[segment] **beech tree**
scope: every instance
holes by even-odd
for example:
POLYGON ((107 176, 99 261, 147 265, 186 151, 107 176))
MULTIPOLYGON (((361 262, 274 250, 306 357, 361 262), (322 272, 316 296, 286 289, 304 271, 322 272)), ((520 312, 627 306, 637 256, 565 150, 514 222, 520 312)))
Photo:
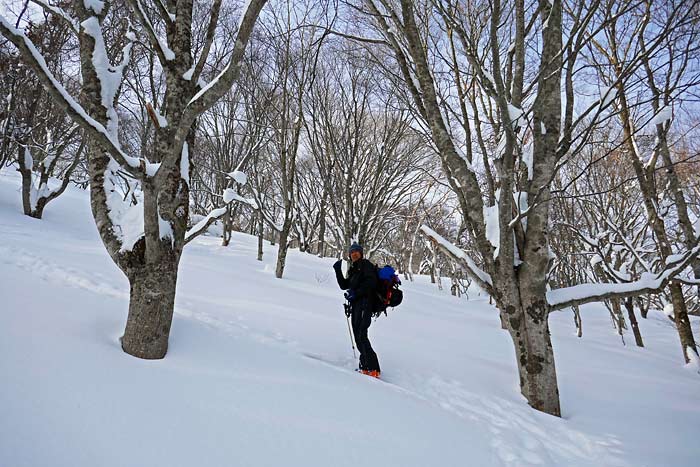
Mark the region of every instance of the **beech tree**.
POLYGON ((440 156, 446 178, 458 198, 465 226, 478 256, 472 257, 425 225, 422 230, 450 256, 496 301, 503 325, 513 340, 522 393, 532 407, 555 416, 561 414, 555 365, 547 318, 551 311, 585 303, 658 291, 687 266, 698 252, 697 239, 673 261, 659 263, 659 268, 628 284, 584 284, 548 291, 548 273, 552 259, 549 243, 551 184, 562 164, 585 144, 596 122, 611 104, 611 92, 603 92, 600 99, 589 105, 577 105, 575 88, 581 49, 608 23, 596 14, 609 5, 602 1, 566 3, 561 0, 543 0, 527 5, 521 0, 511 2, 374 0, 353 3, 358 15, 368 19, 377 35, 359 39, 391 54, 398 77, 409 92, 419 118, 423 121, 440 156), (479 136, 478 119, 471 121, 475 111, 466 105, 470 90, 477 92, 475 101, 494 123, 479 136))
MULTIPOLYGON (((343 60, 328 61, 320 66, 321 72, 307 102, 308 112, 312 117, 307 124, 308 147, 317 167, 322 187, 322 210, 328 214, 324 222, 324 242, 329 238, 336 252, 342 254, 346 252, 352 241, 358 241, 365 245, 365 255, 369 256, 384 243, 385 238, 395 233, 399 207, 414 193, 421 190, 422 171, 431 155, 430 150, 417 132, 410 125, 411 116, 408 112, 395 110, 395 99, 381 92, 378 76, 368 67, 363 68, 352 66, 358 57, 346 56, 343 60)), ((336 55, 343 57, 348 51, 339 50, 336 55)))
MULTIPOLYGON (((52 100, 32 71, 23 66, 16 53, 4 47, 0 49, 0 81, 5 92, 0 128, 4 131, 0 135, 0 165, 4 165, 3 161, 15 161, 22 178, 22 204, 24 214, 41 220, 46 205, 60 196, 70 184, 73 173, 81 160, 84 148, 80 129, 52 100), (52 178, 59 178, 61 183, 56 183, 52 178)), ((60 75, 65 82, 75 78, 69 74, 70 64, 65 63, 61 51, 75 51, 78 45, 70 41, 70 28, 62 21, 51 15, 42 15, 39 20, 29 23, 27 33, 44 55, 47 65, 55 75, 60 75)))
POLYGON ((121 341, 123 350, 136 357, 151 359, 163 358, 166 354, 173 314, 178 265, 185 242, 189 205, 189 149, 194 143, 194 127, 197 117, 226 93, 237 79, 247 43, 265 0, 251 0, 242 12, 231 54, 219 73, 208 84, 198 85, 214 37, 221 0, 214 0, 209 20, 207 42, 196 57, 192 49, 193 1, 155 1, 146 6, 142 0, 129 0, 129 4, 138 21, 138 26, 126 20, 124 7, 111 1, 76 0, 62 8, 36 0, 72 27, 79 40, 81 75, 80 104, 66 89, 46 65, 46 61, 22 29, 0 14, 0 31, 18 50, 23 62, 33 70, 50 95, 83 130, 88 141, 91 206, 100 236, 110 256, 127 277, 130 284, 129 311, 125 331, 121 341), (118 96, 137 36, 132 26, 151 47, 165 76, 165 87, 152 145, 146 153, 132 155, 126 153, 119 140, 118 96), (120 172, 138 181, 142 191, 142 201, 135 205, 125 203, 116 191, 120 172))
MULTIPOLYGON (((677 254, 671 232, 673 222, 681 233, 681 248, 691 250, 698 243, 679 178, 676 172, 669 141, 674 109, 681 110, 684 93, 700 84, 700 76, 697 72, 697 53, 700 48, 700 26, 698 22, 697 3, 667 5, 662 2, 621 2, 604 11, 607 21, 603 38, 591 40, 591 62, 600 66, 600 79, 615 92, 623 144, 638 182, 643 202, 661 259, 667 261, 677 254), (648 125, 653 128, 653 137, 645 138, 651 144, 644 144, 643 128, 648 125), (658 186, 657 165, 663 166, 665 186, 658 186), (674 210, 664 210, 662 199, 665 193, 674 210)), ((690 362, 689 352, 698 353, 688 316, 686 299, 682 289, 682 278, 678 277, 668 284, 674 317, 685 362, 690 362)), ((700 280, 700 262, 693 260, 695 281, 700 280)))

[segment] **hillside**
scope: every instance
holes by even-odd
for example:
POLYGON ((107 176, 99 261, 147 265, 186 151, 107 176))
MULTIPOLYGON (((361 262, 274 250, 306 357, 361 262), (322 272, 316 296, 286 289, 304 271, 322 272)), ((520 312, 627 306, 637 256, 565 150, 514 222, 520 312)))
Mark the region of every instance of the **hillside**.
MULTIPOLYGON (((602 305, 583 307, 583 339, 577 338, 571 312, 558 312, 550 317, 564 417, 558 419, 531 410, 519 393, 512 345, 488 299, 474 290, 467 301, 438 290, 425 276, 404 285, 405 303, 373 323, 369 333, 382 365, 382 382, 356 374, 348 330, 331 267, 333 260, 291 251, 283 280, 274 279, 275 248, 266 244, 264 262, 255 261, 256 238, 236 233, 229 248, 222 248, 217 237, 201 237, 188 246, 181 263, 176 308, 168 355, 161 361, 141 361, 121 352, 118 340, 126 321, 128 283, 105 252, 95 229, 86 192, 73 188, 47 207, 43 221, 21 215, 18 174, 9 168, 0 173, 0 434, 0 466, 361 466, 694 466, 700 462, 700 447, 696 440, 700 423, 699 375, 690 367, 684 367, 673 324, 659 311, 639 323, 647 348, 636 348, 630 334, 623 345, 602 305)), ((700 334, 700 321, 693 320, 696 336, 700 334)))

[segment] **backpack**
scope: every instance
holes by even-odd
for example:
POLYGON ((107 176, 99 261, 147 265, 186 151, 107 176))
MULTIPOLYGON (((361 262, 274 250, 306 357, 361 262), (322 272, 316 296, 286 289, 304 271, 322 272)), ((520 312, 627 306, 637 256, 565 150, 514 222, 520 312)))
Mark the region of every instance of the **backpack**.
POLYGON ((373 314, 376 317, 383 313, 386 315, 386 309, 389 307, 397 307, 402 301, 403 297, 403 293, 399 288, 401 281, 393 268, 388 265, 381 267, 375 266, 377 273, 377 295, 378 299, 373 314))

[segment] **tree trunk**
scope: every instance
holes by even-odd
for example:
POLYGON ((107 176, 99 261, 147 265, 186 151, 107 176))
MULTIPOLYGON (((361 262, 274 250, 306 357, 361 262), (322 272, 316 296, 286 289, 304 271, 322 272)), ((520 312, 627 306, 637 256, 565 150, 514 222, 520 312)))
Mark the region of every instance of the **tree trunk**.
POLYGON ((554 357, 548 324, 546 303, 544 299, 533 303, 526 307, 522 304, 510 304, 501 308, 501 314, 513 341, 519 371, 521 392, 527 400, 529 405, 538 410, 556 416, 561 416, 559 396, 554 357))
MULTIPOLYGON (((32 178, 32 167, 25 167, 22 154, 20 155, 19 162, 19 167, 18 171, 20 172, 22 180, 22 195, 23 213, 28 216, 33 217, 32 212, 34 211, 31 202, 32 178)), ((40 220, 41 216, 38 217, 40 220)))
POLYGON ((230 242, 232 234, 232 211, 231 204, 229 204, 226 209, 226 212, 223 219, 224 224, 223 231, 222 246, 227 247, 230 242))
POLYGON ((640 309, 640 314, 643 319, 647 319, 648 315, 650 299, 650 297, 647 297, 647 301, 645 304, 642 298, 638 298, 638 305, 640 309))
POLYGON ((291 221, 286 219, 283 225, 282 231, 280 232, 278 252, 277 262, 276 269, 276 278, 282 278, 284 270, 286 263, 286 259, 289 246, 288 241, 289 234, 291 229, 291 221))
POLYGON ((686 363, 690 362, 688 351, 697 352, 694 338, 687 311, 687 308, 680 284, 671 281, 669 288, 674 311, 674 319, 678 332, 684 358, 686 363))
POLYGON ((258 232, 258 248, 257 261, 263 261, 263 256, 264 224, 264 220, 263 215, 261 210, 258 216, 259 221, 258 232))
POLYGON ((581 338, 582 336, 582 322, 580 313, 580 309, 578 305, 577 305, 572 306, 572 307, 574 314, 574 321, 577 328, 577 337, 581 338))
POLYGON ((174 257, 164 255, 158 263, 148 265, 129 275, 130 293, 129 312, 125 332, 122 338, 122 349, 127 353, 136 357, 146 359, 160 359, 164 357, 168 348, 168 340, 172 322, 176 287, 178 262, 174 257))
POLYGON ((644 347, 643 341, 636 317, 634 311, 634 306, 632 297, 628 297, 624 302, 626 308, 628 312, 628 315, 633 332, 637 346, 644 347))
POLYGON ((611 299, 611 304, 613 319, 619 335, 622 339, 622 343, 625 344, 624 337, 624 329, 626 329, 626 324, 622 313, 620 299, 611 299))
POLYGON ((326 198, 325 193, 321 204, 320 215, 319 213, 320 218, 319 237, 317 251, 317 255, 321 258, 325 256, 325 247, 326 215, 326 198))

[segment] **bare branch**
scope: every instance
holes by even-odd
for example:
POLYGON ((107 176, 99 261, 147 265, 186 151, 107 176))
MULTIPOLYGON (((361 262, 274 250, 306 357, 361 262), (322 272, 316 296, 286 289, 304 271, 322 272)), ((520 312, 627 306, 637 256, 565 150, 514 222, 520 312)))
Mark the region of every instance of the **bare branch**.
POLYGON ((0 32, 19 49, 23 58, 32 69, 47 91, 62 109, 77 123, 84 129, 132 175, 139 179, 145 177, 145 161, 127 155, 120 149, 119 144, 103 125, 93 119, 52 74, 42 56, 28 37, 20 30, 11 25, 4 16, 0 15, 0 32))

